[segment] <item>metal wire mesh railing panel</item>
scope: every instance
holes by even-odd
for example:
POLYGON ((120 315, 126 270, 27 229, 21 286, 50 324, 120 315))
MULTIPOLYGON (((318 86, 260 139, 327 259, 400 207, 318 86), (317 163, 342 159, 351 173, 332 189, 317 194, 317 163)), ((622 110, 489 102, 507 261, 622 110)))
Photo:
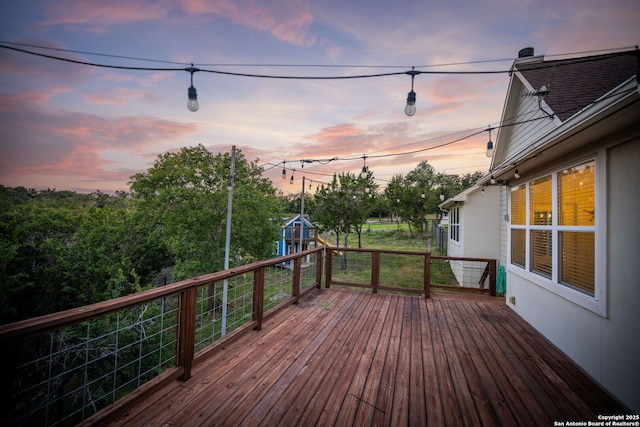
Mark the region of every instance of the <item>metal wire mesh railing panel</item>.
POLYGON ((424 255, 418 255, 398 254, 380 253, 380 272, 379 285, 383 286, 404 288, 413 289, 424 289, 424 255))
POLYGON ((300 286, 301 290, 304 290, 312 286, 316 283, 317 267, 317 263, 321 256, 323 256, 322 252, 315 252, 317 253, 310 254, 302 265, 301 271, 300 286))
POLYGON ((149 380, 175 365, 175 355, 177 332, 178 305, 176 297, 167 297, 75 325, 66 327, 15 342, 12 351, 12 358, 18 362, 12 372, 10 409, 9 420, 16 425, 74 425, 134 390, 149 380))
MULTIPOLYGON (((265 268, 264 289, 264 310, 266 311, 276 306, 288 298, 292 296, 293 275, 292 270, 283 266, 273 266, 265 268)), ((293 265, 293 260, 290 264, 293 265)))
POLYGON ((228 333, 245 324, 252 321, 253 309, 253 273, 247 273, 247 274, 229 278, 228 283, 227 313, 226 332, 228 333))
POLYGON ((347 251, 335 251, 332 257, 332 281, 360 284, 370 286, 371 282, 371 274, 372 252, 347 251))
POLYGON ((195 352, 201 350, 223 337, 222 331, 224 322, 225 334, 252 320, 253 304, 253 272, 226 279, 226 293, 225 290, 225 281, 221 281, 208 285, 199 287, 197 292, 196 313, 195 352), (226 322, 222 321, 223 312, 226 312, 226 322), (222 309, 226 299, 226 310, 222 309))
POLYGON ((443 259, 437 259, 431 258, 431 278, 430 282, 434 285, 453 286, 460 286, 452 270, 450 265, 449 260, 443 259))
POLYGON ((453 260, 449 260, 448 263, 451 271, 455 279, 457 286, 468 288, 489 289, 489 263, 485 261, 453 260))

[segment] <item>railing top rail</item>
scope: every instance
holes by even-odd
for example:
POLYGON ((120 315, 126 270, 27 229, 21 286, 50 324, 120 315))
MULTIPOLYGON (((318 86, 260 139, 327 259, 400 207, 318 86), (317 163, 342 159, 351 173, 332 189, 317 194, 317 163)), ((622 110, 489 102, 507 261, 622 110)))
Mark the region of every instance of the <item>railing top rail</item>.
POLYGON ((432 259, 451 260, 469 261, 488 262, 497 261, 496 259, 488 258, 463 257, 443 256, 436 256, 432 255, 431 257, 432 259))
POLYGON ((192 287, 204 286, 263 268, 279 264, 285 261, 322 251, 321 247, 285 256, 257 262, 233 268, 188 279, 168 285, 117 298, 38 317, 0 326, 0 340, 5 340, 20 336, 32 335, 49 330, 78 323, 104 315, 171 295, 192 287))
POLYGON ((388 254, 409 255, 428 255, 431 253, 427 251, 417 251, 395 250, 380 249, 362 248, 358 248, 342 247, 332 246, 330 249, 334 251, 343 251, 362 252, 375 253, 375 252, 388 254))

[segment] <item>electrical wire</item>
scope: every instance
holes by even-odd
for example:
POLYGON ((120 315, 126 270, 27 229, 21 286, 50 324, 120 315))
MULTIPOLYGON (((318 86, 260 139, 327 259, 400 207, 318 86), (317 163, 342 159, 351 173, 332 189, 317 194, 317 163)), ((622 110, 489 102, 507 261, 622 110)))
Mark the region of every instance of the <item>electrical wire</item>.
MULTIPOLYGON (((140 71, 178 71, 201 72, 240 77, 250 77, 254 78, 302 80, 338 80, 382 77, 411 74, 412 75, 424 74, 443 75, 478 75, 507 74, 512 72, 512 69, 504 70, 453 71, 415 70, 407 71, 339 76, 303 76, 244 73, 196 68, 194 71, 193 66, 181 68, 155 67, 138 67, 118 65, 104 64, 93 62, 77 60, 32 51, 12 46, 6 44, 0 44, 1 48, 50 59, 83 65, 114 69, 140 71)), ((546 68, 550 66, 559 66, 592 61, 597 61, 603 58, 593 57, 577 58, 568 64, 544 64, 537 67, 529 67, 528 70, 539 69, 546 68)), ((637 54, 634 52, 626 51, 618 54, 637 54)), ((137 60, 143 60, 138 57, 137 60)))
MULTIPOLYGON (((411 71, 407 71, 339 76, 304 76, 245 73, 205 69, 189 67, 172 68, 166 67, 138 67, 97 63, 66 58, 23 49, 16 46, 20 46, 69 52, 132 60, 168 63, 179 65, 189 65, 181 63, 148 59, 96 53, 1 41, 0 48, 11 50, 40 57, 82 65, 114 69, 141 71, 179 71, 202 72, 242 77, 279 79, 320 80, 338 80, 382 77, 399 75, 436 74, 470 75, 479 74, 504 74, 513 72, 513 67, 508 70, 452 71, 415 70, 413 66, 411 71), (7 46, 12 43, 14 46, 7 46)), ((548 118, 546 116, 517 122, 504 124, 480 130, 456 139, 437 145, 420 149, 396 153, 363 155, 367 158, 379 158, 399 156, 420 153, 444 147, 470 138, 491 129, 512 126, 548 118)), ((540 69, 548 67, 598 61, 604 58, 594 57, 583 57, 557 64, 542 63, 537 67, 527 67, 527 70, 540 69)), ((363 156, 341 158, 335 157, 326 159, 303 159, 296 161, 304 164, 317 162, 325 165, 331 162, 340 160, 349 161, 362 159, 363 156)), ((459 63, 443 64, 428 66, 424 65, 418 68, 424 68, 449 65, 465 65, 470 63, 459 63)), ((616 54, 623 55, 638 55, 636 47, 636 51, 624 51, 616 54)), ((476 61, 472 63, 504 61, 502 60, 489 60, 487 61, 476 61)), ((218 64, 214 66, 231 66, 232 64, 218 64)), ((399 68, 399 66, 387 66, 383 68, 399 68)), ((267 163, 273 167, 279 166, 279 164, 267 163)), ((243 66, 259 66, 256 64, 246 64, 243 66)), ((365 68, 374 66, 357 66, 359 68, 365 68)), ((413 145, 424 141, 407 144, 413 145)), ((271 66, 288 66, 283 64, 271 66)), ((559 54, 546 56, 561 56, 559 54)), ((356 66, 342 66, 346 68, 356 66)), ((492 169, 493 172, 501 169, 492 169)), ((234 66, 241 66, 239 63, 234 66)), ((307 68, 313 65, 306 65, 307 68)))

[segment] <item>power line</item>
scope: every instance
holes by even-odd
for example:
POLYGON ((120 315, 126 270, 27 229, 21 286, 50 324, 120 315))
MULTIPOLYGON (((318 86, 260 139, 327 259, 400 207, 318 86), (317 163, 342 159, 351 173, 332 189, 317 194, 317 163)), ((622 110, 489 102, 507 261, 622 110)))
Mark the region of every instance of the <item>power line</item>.
MULTIPOLYGON (((257 63, 194 63, 193 65, 201 67, 258 67, 289 68, 357 68, 404 69, 411 68, 413 65, 383 65, 361 64, 299 64, 257 63)), ((0 44, 26 47, 95 56, 149 62, 189 66, 191 63, 121 55, 103 53, 46 46, 27 43, 13 42, 4 40, 0 40, 0 44)), ((488 59, 469 61, 464 61, 447 63, 415 65, 414 68, 432 68, 449 66, 472 65, 487 63, 491 63, 513 61, 513 57, 508 58, 488 59)), ((595 54, 606 52, 613 53, 627 51, 636 48, 635 46, 628 46, 612 48, 554 54, 545 54, 544 57, 563 57, 576 55, 595 54)), ((86 63, 88 65, 105 66, 134 69, 132 70, 146 69, 139 67, 114 66, 103 64, 86 63)), ((19 50, 23 52, 38 55, 38 53, 24 50, 19 50)), ((67 58, 52 57, 52 59, 64 60, 67 58)), ((496 73, 502 73, 508 71, 502 70, 497 70, 496 73)), ((473 71, 470 73, 483 73, 480 71, 473 71)), ((11 48, 8 46, 0 46, 6 48, 11 48)), ((166 70, 164 67, 158 70, 166 70)), ((454 72, 444 72, 447 73, 456 73, 454 72)))
MULTIPOLYGON (((98 67, 114 69, 140 71, 180 71, 201 72, 240 77, 265 78, 272 79, 321 80, 338 80, 383 77, 408 74, 411 75, 425 74, 444 75, 476 75, 507 74, 511 72, 511 69, 499 70, 453 71, 415 70, 413 66, 411 71, 405 71, 367 74, 332 76, 310 76, 243 73, 199 68, 189 67, 178 68, 158 67, 140 67, 106 64, 72 59, 46 54, 12 46, 8 46, 6 42, 0 44, 0 48, 7 49, 31 55, 77 64, 98 67)), ((586 57, 588 58, 577 58, 574 62, 586 62, 599 60, 599 58, 586 57)), ((147 59, 128 57, 130 59, 145 60, 147 59)), ((538 68, 545 68, 549 66, 543 64, 538 68)), ((628 50, 619 54, 629 54, 628 50)), ((562 65, 564 64, 554 64, 554 66, 562 65)), ((538 69, 533 67, 528 70, 538 69)), ((114 57, 120 56, 110 55, 114 57)))

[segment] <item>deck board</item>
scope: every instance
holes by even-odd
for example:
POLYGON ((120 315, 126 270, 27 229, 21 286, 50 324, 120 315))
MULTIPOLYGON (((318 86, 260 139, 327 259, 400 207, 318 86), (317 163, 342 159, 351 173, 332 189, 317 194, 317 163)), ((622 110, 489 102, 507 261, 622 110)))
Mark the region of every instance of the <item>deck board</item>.
POLYGON ((150 395, 110 422, 112 426, 246 425, 389 425, 468 425, 472 426, 551 425, 558 420, 595 420, 598 414, 625 412, 622 408, 559 351, 504 304, 504 300, 480 295, 463 295, 434 291, 431 299, 389 294, 372 294, 362 290, 330 289, 314 291, 301 299, 299 304, 287 307, 265 320, 261 331, 248 331, 203 360, 196 360, 192 378, 185 382, 174 382, 150 395))

